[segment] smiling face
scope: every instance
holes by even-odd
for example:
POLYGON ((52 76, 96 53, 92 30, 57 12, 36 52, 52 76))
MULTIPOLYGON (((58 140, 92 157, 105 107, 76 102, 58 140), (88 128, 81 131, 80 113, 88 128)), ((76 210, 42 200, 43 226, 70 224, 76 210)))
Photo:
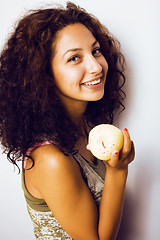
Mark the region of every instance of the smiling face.
POLYGON ((75 23, 77 24, 72 24, 65 27, 57 33, 53 47, 54 49, 54 55, 52 61, 52 68, 54 79, 54 81, 58 91, 57 91, 64 104, 67 104, 71 106, 75 106, 73 104, 91 101, 96 101, 102 98, 104 94, 104 87, 107 73, 108 69, 108 65, 105 59, 100 50, 100 44, 96 40, 90 31, 84 25, 80 23, 75 23))

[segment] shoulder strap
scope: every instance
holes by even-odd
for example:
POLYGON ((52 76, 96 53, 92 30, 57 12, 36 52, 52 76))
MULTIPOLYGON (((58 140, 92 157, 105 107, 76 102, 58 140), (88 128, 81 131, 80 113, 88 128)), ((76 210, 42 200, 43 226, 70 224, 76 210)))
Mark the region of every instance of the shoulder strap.
POLYGON ((25 155, 24 160, 23 166, 25 170, 26 165, 26 161, 27 161, 32 151, 37 148, 44 145, 52 144, 57 145, 56 142, 50 141, 43 141, 45 142, 40 142, 35 144, 30 148, 28 149, 25 155))

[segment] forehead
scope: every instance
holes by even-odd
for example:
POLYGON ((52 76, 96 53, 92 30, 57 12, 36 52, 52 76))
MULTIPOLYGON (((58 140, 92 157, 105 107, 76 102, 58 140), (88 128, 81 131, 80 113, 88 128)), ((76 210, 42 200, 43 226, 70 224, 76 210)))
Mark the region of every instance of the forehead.
POLYGON ((71 48, 81 48, 84 46, 91 46, 95 40, 95 38, 89 29, 84 25, 80 23, 74 23, 76 24, 72 24, 65 27, 61 30, 57 32, 54 42, 53 47, 56 53, 58 52, 62 54, 71 48))

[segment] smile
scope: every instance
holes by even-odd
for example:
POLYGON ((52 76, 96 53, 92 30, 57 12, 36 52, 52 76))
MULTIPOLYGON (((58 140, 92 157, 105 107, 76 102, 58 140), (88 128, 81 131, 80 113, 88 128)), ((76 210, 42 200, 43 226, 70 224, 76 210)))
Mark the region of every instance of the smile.
POLYGON ((87 86, 99 84, 101 81, 101 79, 97 79, 99 80, 94 80, 90 82, 84 83, 84 85, 89 85, 87 86))

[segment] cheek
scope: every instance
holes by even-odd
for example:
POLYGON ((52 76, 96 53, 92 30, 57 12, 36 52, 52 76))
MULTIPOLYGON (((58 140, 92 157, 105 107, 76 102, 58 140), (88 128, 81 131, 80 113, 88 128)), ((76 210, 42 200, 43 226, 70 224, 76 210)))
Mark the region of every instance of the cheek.
POLYGON ((61 76, 64 80, 65 79, 66 82, 74 84, 79 84, 79 83, 83 77, 84 75, 83 70, 84 69, 79 66, 72 66, 70 67, 65 67, 62 69, 61 70, 61 76))
POLYGON ((108 69, 108 64, 105 58, 104 58, 101 65, 102 65, 103 70, 106 75, 107 75, 108 69))
POLYGON ((81 69, 77 67, 69 67, 64 66, 62 67, 58 67, 54 69, 56 69, 53 73, 55 81, 55 84, 61 89, 68 87, 70 88, 76 86, 80 84, 81 80, 83 77, 83 73, 82 69, 81 69))

